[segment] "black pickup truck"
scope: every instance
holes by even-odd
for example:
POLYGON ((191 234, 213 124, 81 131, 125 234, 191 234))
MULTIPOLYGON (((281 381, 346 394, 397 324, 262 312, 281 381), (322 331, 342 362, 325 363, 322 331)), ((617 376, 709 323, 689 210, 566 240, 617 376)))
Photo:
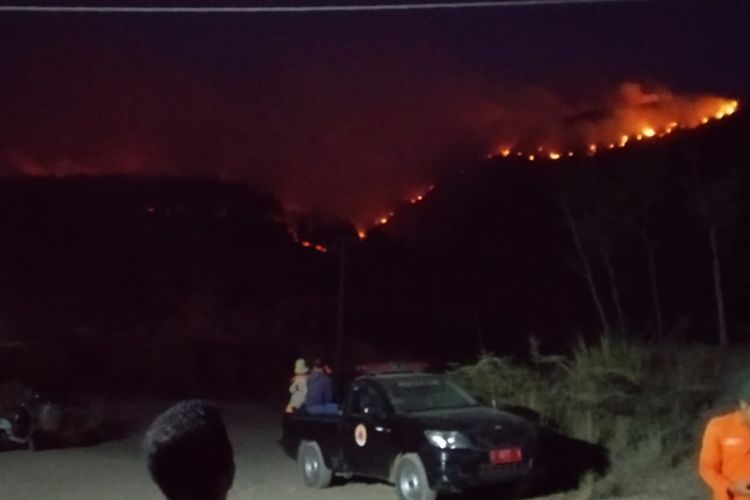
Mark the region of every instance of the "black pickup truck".
POLYGON ((310 415, 303 411, 285 415, 281 443, 289 455, 296 459, 305 484, 310 487, 323 488, 330 484, 333 475, 346 477, 359 476, 384 480, 395 484, 398 497, 403 500, 430 500, 443 493, 457 493, 474 487, 503 483, 525 483, 536 475, 535 458, 538 453, 538 431, 532 423, 518 416, 482 405, 444 374, 414 373, 382 373, 360 376, 349 385, 338 415, 310 415))

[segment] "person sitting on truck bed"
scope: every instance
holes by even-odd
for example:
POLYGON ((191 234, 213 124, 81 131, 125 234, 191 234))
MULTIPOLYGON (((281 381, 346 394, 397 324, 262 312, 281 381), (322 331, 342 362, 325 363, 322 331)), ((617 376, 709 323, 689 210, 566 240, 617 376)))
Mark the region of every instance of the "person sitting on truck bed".
POLYGON ((234 478, 235 467, 232 447, 218 408, 204 401, 192 400, 179 402, 158 416, 147 431, 144 443, 148 469, 152 478, 168 500, 225 500, 234 478))
POLYGON ((338 413, 339 408, 337 404, 333 402, 333 394, 332 381, 330 375, 326 372, 324 361, 318 358, 313 363, 313 368, 307 379, 307 394, 305 402, 305 407, 308 413, 313 414, 334 414, 338 413))
POLYGON ((305 359, 301 358, 295 361, 294 374, 290 381, 289 394, 290 392, 290 399, 285 412, 290 413, 300 410, 304 405, 307 399, 308 387, 307 383, 308 375, 308 368, 305 359))

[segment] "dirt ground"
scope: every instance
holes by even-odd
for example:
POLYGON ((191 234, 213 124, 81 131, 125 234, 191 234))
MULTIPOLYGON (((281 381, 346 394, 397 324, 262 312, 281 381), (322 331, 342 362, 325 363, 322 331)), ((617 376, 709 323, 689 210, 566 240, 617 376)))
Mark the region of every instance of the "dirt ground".
MULTIPOLYGON (((128 417, 135 422, 134 428, 139 430, 129 437, 90 447, 35 452, 15 451, 0 453, 0 500, 163 500, 163 496, 149 479, 140 449, 143 432, 152 418, 170 404, 151 403, 132 407, 122 407, 117 411, 129 413, 128 417)), ((276 442, 280 432, 280 414, 269 407, 246 404, 230 404, 222 407, 235 451, 236 476, 229 500, 292 500, 307 499, 348 500, 354 498, 361 500, 395 499, 392 487, 380 484, 351 483, 319 491, 306 488, 302 485, 294 462, 286 456, 276 442)))
MULTIPOLYGON (((120 406, 116 411, 132 422, 134 431, 128 437, 89 447, 35 452, 17 451, 0 453, 0 497, 4 500, 163 500, 155 485, 149 479, 140 450, 140 444, 143 432, 153 417, 167 407, 167 402, 136 405, 120 406)), ((229 495, 229 500, 298 500, 302 498, 313 500, 380 500, 396 498, 392 487, 384 484, 370 484, 354 481, 322 490, 313 490, 302 486, 294 461, 285 456, 276 442, 280 432, 280 414, 271 407, 247 404, 221 405, 234 447, 237 470, 234 485, 229 495)), ((674 497, 648 496, 636 500, 660 500, 674 497)), ((577 498, 573 493, 568 498, 577 498)))

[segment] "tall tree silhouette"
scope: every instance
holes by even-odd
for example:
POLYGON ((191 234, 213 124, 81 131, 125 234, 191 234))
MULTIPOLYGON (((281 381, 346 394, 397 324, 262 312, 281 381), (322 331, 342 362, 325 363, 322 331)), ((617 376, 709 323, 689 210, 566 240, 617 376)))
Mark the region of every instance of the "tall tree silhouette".
POLYGON ((611 300, 617 316, 617 326, 622 332, 627 330, 620 283, 615 269, 614 255, 628 228, 628 210, 624 194, 611 174, 596 170, 585 170, 572 175, 565 186, 562 203, 568 225, 571 230, 576 248, 583 265, 584 275, 587 280, 604 329, 609 330, 611 325, 594 277, 593 266, 594 258, 600 259, 607 279, 611 300))
POLYGON ((657 339, 664 339, 664 317, 659 287, 656 253, 656 246, 653 235, 653 217, 656 204, 662 194, 662 184, 667 175, 666 162, 663 158, 634 165, 630 165, 620 170, 620 175, 615 187, 619 192, 619 198, 625 201, 626 207, 624 211, 629 227, 628 231, 634 233, 642 244, 646 255, 651 299, 654 315, 657 339))
POLYGON ((695 168, 684 180, 690 206, 708 233, 708 241, 711 252, 713 282, 717 313, 717 323, 718 343, 720 347, 726 347, 729 341, 728 337, 720 253, 720 237, 723 231, 732 226, 738 216, 739 208, 739 174, 735 171, 731 171, 711 180, 703 180, 695 168))

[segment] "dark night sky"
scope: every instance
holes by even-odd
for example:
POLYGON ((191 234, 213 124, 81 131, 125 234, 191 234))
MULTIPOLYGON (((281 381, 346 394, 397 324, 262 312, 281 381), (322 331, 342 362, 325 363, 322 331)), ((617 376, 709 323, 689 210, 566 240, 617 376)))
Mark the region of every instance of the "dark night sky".
POLYGON ((439 169, 461 157, 483 155, 499 129, 508 129, 508 116, 528 115, 533 125, 560 126, 560 117, 612 93, 624 81, 662 84, 676 93, 705 93, 744 99, 750 98, 749 4, 741 1, 719 2, 662 2, 416 12, 253 15, 32 14, 0 13, 0 170, 55 174, 113 172, 217 175, 244 180, 277 193, 289 208, 321 210, 356 220, 369 220, 390 205, 429 183, 439 169))

